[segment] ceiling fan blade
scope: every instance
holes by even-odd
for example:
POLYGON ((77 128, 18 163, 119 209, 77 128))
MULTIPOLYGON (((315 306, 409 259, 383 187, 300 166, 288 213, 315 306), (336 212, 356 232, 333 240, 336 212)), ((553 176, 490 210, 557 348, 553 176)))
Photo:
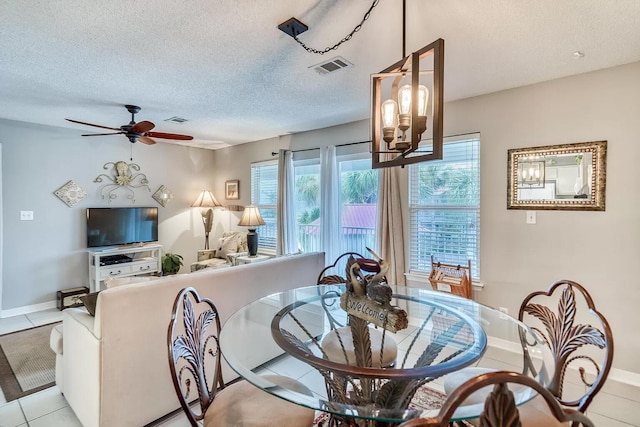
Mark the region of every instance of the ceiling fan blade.
POLYGON ((120 131, 122 132, 107 133, 89 134, 84 134, 80 136, 98 136, 111 135, 124 134, 125 132, 120 131))
POLYGON ((157 142, 147 136, 140 136, 138 139, 139 142, 149 145, 152 145, 156 143, 157 142))
POLYGON ((144 135, 146 136, 165 139, 184 140, 192 140, 193 138, 192 136, 186 135, 168 133, 158 132, 148 132, 144 135))
POLYGON ((120 131, 120 128, 116 128, 99 125, 85 122, 69 119, 64 119, 66 120, 75 123, 91 126, 106 129, 120 131))
POLYGON ((151 122, 147 121, 142 121, 133 125, 131 129, 134 132, 140 133, 144 133, 149 131, 153 129, 155 126, 155 124, 151 122))

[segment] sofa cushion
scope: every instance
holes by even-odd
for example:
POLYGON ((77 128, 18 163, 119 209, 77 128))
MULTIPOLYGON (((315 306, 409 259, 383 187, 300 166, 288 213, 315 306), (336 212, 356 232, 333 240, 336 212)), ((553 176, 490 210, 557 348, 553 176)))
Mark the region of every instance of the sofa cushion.
POLYGON ((148 281, 157 279, 157 277, 151 276, 132 276, 128 277, 109 277, 104 280, 104 282, 107 289, 127 284, 148 281))

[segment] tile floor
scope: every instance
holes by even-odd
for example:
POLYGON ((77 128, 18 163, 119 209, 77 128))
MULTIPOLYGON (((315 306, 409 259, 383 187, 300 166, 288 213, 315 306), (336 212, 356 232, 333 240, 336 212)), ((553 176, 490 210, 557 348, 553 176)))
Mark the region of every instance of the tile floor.
MULTIPOLYGON (((11 402, 6 402, 0 389, 0 427, 69 427, 82 426, 56 386, 42 391, 11 402)), ((595 399, 588 412, 588 415, 598 427, 640 427, 640 388, 609 380, 595 399)), ((35 313, 0 319, 0 335, 61 320, 63 314, 55 308, 35 313)), ((282 360, 277 360, 265 369, 265 373, 285 374, 297 378, 307 375, 315 375, 315 372, 302 362, 292 365, 289 361, 286 365, 286 372, 283 372, 284 364, 282 360)), ((159 427, 188 427, 189 425, 184 414, 180 413, 164 421, 153 424, 159 427)), ((318 375, 317 387, 312 387, 312 391, 321 394, 325 392, 322 378, 318 375)), ((497 353, 492 356, 497 368, 505 363, 505 358, 497 353)))

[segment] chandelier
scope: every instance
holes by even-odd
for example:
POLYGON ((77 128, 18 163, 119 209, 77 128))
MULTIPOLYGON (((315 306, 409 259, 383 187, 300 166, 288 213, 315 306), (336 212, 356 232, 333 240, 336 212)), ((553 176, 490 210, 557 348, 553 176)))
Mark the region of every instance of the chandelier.
POLYGON ((442 159, 443 129, 443 113, 444 39, 438 39, 410 55, 405 55, 406 35, 406 0, 403 0, 403 10, 402 59, 384 70, 371 76, 372 91, 371 137, 372 168, 400 166, 430 160, 442 159))
POLYGON ((538 158, 532 158, 534 157, 520 161, 518 166, 519 172, 519 188, 545 188, 545 161, 538 158))

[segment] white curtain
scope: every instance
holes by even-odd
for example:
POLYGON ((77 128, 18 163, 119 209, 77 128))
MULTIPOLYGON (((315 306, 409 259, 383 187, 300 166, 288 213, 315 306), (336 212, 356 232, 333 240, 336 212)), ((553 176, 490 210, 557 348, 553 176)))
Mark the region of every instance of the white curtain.
POLYGON ((390 269, 387 275, 387 279, 389 283, 399 285, 405 285, 405 267, 403 222, 402 207, 401 207, 399 167, 380 168, 379 183, 378 212, 378 247, 380 250, 379 256, 390 263, 390 269))
POLYGON ((298 252, 298 245, 297 230, 295 214, 295 195, 294 180, 293 153, 289 150, 284 150, 279 150, 278 165, 278 183, 277 218, 277 233, 278 233, 276 253, 280 255, 298 252))
POLYGON ((333 262, 340 254, 340 237, 341 217, 340 196, 339 173, 335 146, 327 146, 320 149, 321 202, 321 246, 325 252, 325 260, 327 265, 333 262))

